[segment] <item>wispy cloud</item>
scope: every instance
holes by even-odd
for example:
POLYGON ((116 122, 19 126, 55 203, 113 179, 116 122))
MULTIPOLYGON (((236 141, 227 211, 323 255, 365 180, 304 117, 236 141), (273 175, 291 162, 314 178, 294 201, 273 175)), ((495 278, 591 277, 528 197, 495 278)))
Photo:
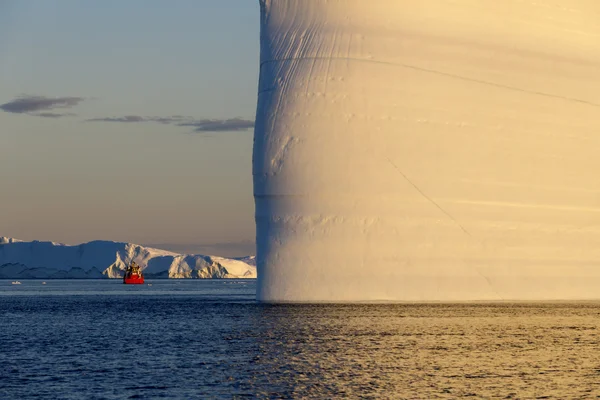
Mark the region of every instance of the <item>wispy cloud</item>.
POLYGON ((112 117, 94 118, 86 120, 88 122, 108 122, 131 123, 149 122, 152 123, 169 124, 182 127, 192 127, 195 132, 204 132, 202 133, 213 132, 240 131, 251 130, 254 126, 254 121, 240 118, 222 119, 195 119, 191 117, 181 116, 157 117, 147 117, 141 116, 130 115, 119 117, 112 117))
POLYGON ((43 113, 39 113, 31 114, 29 115, 34 115, 39 117, 50 118, 57 118, 70 116, 74 116, 77 114, 71 113, 55 113, 45 112, 43 113))
POLYGON ((215 119, 204 119, 190 122, 180 123, 177 126, 186 126, 193 127, 195 132, 212 132, 235 131, 243 131, 251 129, 254 127, 254 121, 237 118, 230 119, 225 119, 221 120, 215 119))
POLYGON ((61 113, 41 112, 43 111, 68 108, 74 107, 85 99, 81 97, 59 97, 31 96, 22 96, 0 105, 0 110, 10 113, 25 114, 50 118, 56 118, 75 115, 70 113, 61 113))
POLYGON ((146 118, 139 116, 125 116, 121 117, 113 117, 97 118, 87 119, 86 122, 116 122, 127 123, 142 122, 146 122, 147 120, 146 118))
MULTIPOLYGON (((245 131, 254 128, 254 120, 240 118, 218 119, 198 119, 188 116, 176 115, 163 117, 131 115, 124 115, 126 116, 101 117, 86 119, 86 122, 138 123, 153 123, 164 124, 182 127, 189 127, 193 129, 193 132, 204 133, 214 133, 232 131, 245 131)), ((58 97, 32 96, 26 95, 14 99, 6 103, 0 105, 0 110, 10 113, 23 114, 47 118, 58 118, 77 115, 69 112, 53 112, 58 109, 66 109, 74 107, 86 99, 82 97, 58 97)))

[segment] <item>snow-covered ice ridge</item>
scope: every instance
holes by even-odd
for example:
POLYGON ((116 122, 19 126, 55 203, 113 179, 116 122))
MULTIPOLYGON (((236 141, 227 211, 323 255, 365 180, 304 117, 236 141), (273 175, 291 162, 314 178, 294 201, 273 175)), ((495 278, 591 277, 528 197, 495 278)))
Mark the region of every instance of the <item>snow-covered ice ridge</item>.
POLYGON ((127 265, 133 261, 143 266, 145 278, 256 278, 256 269, 253 256, 235 259, 203 255, 184 255, 158 249, 144 247, 136 244, 107 241, 94 241, 73 246, 51 242, 36 241, 28 242, 6 237, 0 237, 0 279, 25 279, 82 278, 121 278, 127 265))
POLYGON ((267 301, 371 301, 600 299, 600 2, 596 0, 261 0, 261 54, 253 164, 257 233, 258 300, 267 301))

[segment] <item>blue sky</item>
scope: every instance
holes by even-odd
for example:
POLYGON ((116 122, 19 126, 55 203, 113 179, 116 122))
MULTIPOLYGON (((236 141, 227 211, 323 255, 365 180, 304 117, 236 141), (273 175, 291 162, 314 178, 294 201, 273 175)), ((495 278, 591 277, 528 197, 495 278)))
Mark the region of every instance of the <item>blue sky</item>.
POLYGON ((255 111, 259 48, 259 10, 257 1, 235 0, 119 0, 88 1, 0 0, 0 209, 0 236, 74 243, 102 239, 164 245, 178 250, 239 255, 253 251, 254 227, 251 166, 252 126, 255 111))

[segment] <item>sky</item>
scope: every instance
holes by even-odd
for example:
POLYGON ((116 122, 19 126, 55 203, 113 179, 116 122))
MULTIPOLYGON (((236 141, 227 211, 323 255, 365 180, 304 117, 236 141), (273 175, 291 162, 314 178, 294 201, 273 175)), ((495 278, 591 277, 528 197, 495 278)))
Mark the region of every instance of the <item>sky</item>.
POLYGON ((75 0, 0 0, 0 236, 75 244, 95 240, 110 240, 152 245, 176 251, 233 256, 253 254, 255 234, 251 163, 258 74, 259 40, 259 1, 235 0, 105 0, 96 2, 75 0))

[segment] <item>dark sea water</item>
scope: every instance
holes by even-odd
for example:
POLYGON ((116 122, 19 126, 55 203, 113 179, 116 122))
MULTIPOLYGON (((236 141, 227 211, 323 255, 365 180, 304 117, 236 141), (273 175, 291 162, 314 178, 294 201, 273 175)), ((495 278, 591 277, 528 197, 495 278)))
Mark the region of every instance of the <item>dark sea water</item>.
POLYGON ((149 281, 152 285, 126 286, 115 280, 76 280, 22 281, 22 285, 12 285, 10 281, 0 280, 0 399, 118 399, 305 398, 433 399, 438 398, 595 398, 600 395, 600 303, 324 305, 261 305, 254 302, 254 281, 163 280, 149 281))

